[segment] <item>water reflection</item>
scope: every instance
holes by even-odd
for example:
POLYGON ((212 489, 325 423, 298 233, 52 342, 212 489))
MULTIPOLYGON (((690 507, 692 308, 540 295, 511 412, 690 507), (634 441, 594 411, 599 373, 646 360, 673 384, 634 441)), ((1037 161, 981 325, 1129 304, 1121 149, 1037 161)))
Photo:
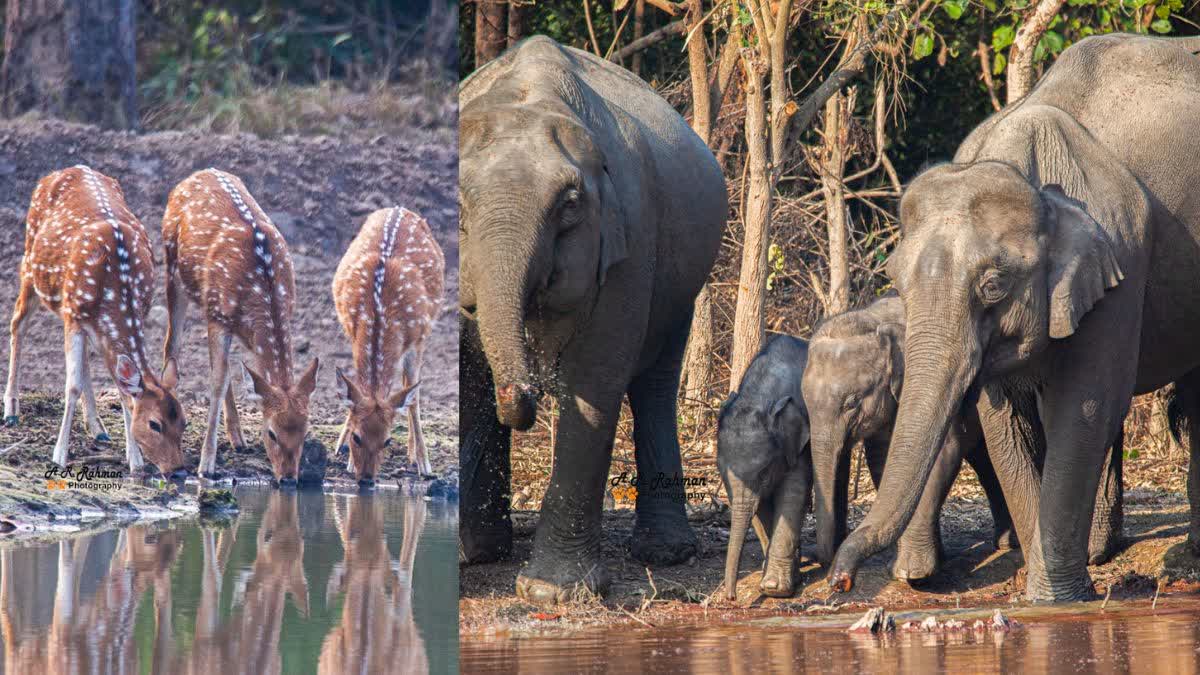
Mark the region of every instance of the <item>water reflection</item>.
POLYGON ((254 489, 238 491, 243 514, 227 522, 138 525, 51 544, 0 550, 0 631, 3 635, 3 673, 55 672, 253 674, 307 672, 412 673, 457 671, 457 626, 433 605, 457 606, 453 506, 383 493, 367 497, 254 489), (414 603, 414 581, 431 586, 420 590, 414 603))
POLYGON ((725 625, 710 628, 632 629, 625 627, 582 634, 567 638, 539 638, 500 640, 464 640, 462 659, 464 672, 525 673, 560 672, 720 672, 736 675, 764 672, 829 672, 1080 673, 1138 672, 1200 673, 1200 604, 1191 599, 1188 604, 1150 612, 1148 608, 1104 614, 1094 611, 1086 615, 1050 615, 1029 619, 1014 633, 897 634, 886 638, 845 633, 843 629, 815 628, 786 628, 725 625))

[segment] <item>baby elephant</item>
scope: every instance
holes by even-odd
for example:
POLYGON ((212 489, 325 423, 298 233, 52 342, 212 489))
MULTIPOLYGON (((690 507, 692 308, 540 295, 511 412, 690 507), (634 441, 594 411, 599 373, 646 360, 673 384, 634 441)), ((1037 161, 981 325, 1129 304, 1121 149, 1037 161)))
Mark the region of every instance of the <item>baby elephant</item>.
POLYGON ((729 600, 735 599, 738 568, 747 529, 752 519, 766 559, 766 566, 759 590, 766 596, 783 597, 792 595, 795 587, 795 565, 801 528, 809 502, 812 470, 808 448, 809 434, 808 416, 801 393, 801 383, 808 355, 808 344, 803 340, 787 336, 776 336, 753 360, 744 374, 739 389, 730 394, 719 414, 717 464, 731 502, 732 522, 726 560, 725 586, 729 600))
MULTIPOLYGON (((811 423, 818 561, 828 565, 846 533, 850 450, 862 441, 869 471, 877 489, 881 480, 897 412, 904 372, 905 313, 901 298, 890 295, 860 309, 833 316, 819 324, 813 334, 802 390, 811 423)), ((1018 547, 1017 539, 1000 485, 984 444, 981 426, 973 406, 964 406, 949 431, 911 522, 898 542, 893 574, 897 579, 914 580, 930 577, 939 569, 943 553, 939 524, 941 508, 965 458, 972 466, 989 501, 995 529, 994 544, 999 549, 1018 547)), ((1120 448, 1118 443, 1097 500, 1089 556, 1092 565, 1110 557, 1120 532, 1120 448)))

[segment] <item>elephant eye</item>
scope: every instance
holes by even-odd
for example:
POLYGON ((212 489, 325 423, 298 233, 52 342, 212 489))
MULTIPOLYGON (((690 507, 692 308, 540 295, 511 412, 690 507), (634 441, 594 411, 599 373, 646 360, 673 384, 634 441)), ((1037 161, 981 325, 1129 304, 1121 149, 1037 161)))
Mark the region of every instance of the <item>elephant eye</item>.
POLYGON ((569 223, 573 223, 578 220, 582 197, 580 190, 576 188, 572 187, 565 190, 560 200, 560 215, 563 221, 569 223))
POLYGON ((986 276, 981 282, 979 288, 979 294, 982 301, 987 305, 992 305, 997 303, 1003 299, 1006 293, 1002 278, 997 274, 993 273, 986 276))
POLYGON ((846 398, 844 402, 844 407, 847 409, 852 409, 857 407, 861 402, 861 398, 859 394, 855 392, 856 393, 850 393, 846 398))

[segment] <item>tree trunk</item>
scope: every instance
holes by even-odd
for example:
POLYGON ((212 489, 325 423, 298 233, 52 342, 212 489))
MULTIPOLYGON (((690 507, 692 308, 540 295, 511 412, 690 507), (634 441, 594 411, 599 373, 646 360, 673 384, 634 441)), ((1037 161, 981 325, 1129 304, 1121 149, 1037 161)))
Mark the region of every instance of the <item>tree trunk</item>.
POLYGON ((697 296, 683 367, 682 387, 683 397, 687 401, 707 401, 712 375, 713 355, 715 351, 714 322, 709 285, 705 284, 697 296))
POLYGON ((687 48, 693 107, 692 128, 706 145, 710 139, 712 122, 711 95, 708 80, 708 67, 706 49, 705 34, 700 24, 704 17, 702 0, 689 0, 687 19, 689 37, 687 48))
POLYGON ((1006 81, 1007 85, 1006 102, 1010 104, 1026 95, 1032 87, 1034 80, 1034 66, 1033 59, 1036 46, 1064 4, 1066 0, 1040 0, 1034 8, 1026 14, 1015 36, 1009 52, 1006 81))
POLYGON ((501 54, 505 49, 508 29, 507 16, 507 0, 476 0, 475 22, 475 68, 481 67, 501 54))
MULTIPOLYGON (((634 11, 633 28, 633 42, 640 40, 644 35, 645 25, 644 12, 645 14, 645 0, 636 0, 634 11)), ((636 75, 641 76, 642 55, 640 51, 633 55, 630 67, 631 71, 636 75)))
POLYGON ((744 229, 743 250, 735 315, 729 391, 736 390, 747 367, 761 348, 764 338, 766 285, 768 268, 768 248, 772 206, 771 161, 769 156, 767 115, 763 73, 748 61, 744 61, 747 111, 745 125, 749 170, 749 182, 743 214, 744 229))
POLYGON ((132 129, 137 127, 134 0, 111 0, 102 3, 79 0, 10 0, 7 4, 3 68, 0 72, 0 97, 5 115, 14 116, 35 109, 58 118, 100 125, 109 128, 132 129))
POLYGON ((530 10, 532 6, 532 0, 509 0, 507 11, 507 47, 512 47, 526 36, 530 10))
POLYGON ((824 126, 824 135, 820 168, 822 191, 825 203, 829 245, 829 261, 830 275, 826 311, 827 316, 848 311, 850 290, 848 243, 849 235, 848 218, 843 177, 848 151, 849 114, 853 107, 854 91, 853 87, 848 95, 839 92, 830 97, 825 105, 824 126))

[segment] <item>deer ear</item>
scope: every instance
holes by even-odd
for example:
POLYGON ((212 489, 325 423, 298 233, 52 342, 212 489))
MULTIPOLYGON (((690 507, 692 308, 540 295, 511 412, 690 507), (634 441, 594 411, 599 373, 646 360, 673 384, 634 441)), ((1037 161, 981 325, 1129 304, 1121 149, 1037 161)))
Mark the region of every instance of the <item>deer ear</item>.
POLYGON ((397 392, 393 393, 389 399, 389 405, 398 412, 413 402, 416 398, 420 381, 408 387, 404 388, 397 392))
POLYGON ((609 173, 607 165, 605 165, 602 174, 601 200, 600 249, 596 282, 602 287, 606 281, 608 270, 628 256, 628 226, 626 216, 621 204, 621 200, 609 173))
POLYGON ((1041 191, 1047 214, 1050 233, 1048 287, 1049 295, 1049 336, 1060 340, 1073 334, 1082 318, 1103 296, 1106 290, 1114 288, 1125 277, 1117 260, 1112 242, 1105 230, 1086 211, 1083 204, 1067 197, 1059 185, 1045 185, 1041 191))
POLYGON ((315 389, 320 362, 318 357, 314 359, 301 377, 296 389, 298 393, 305 397, 310 397, 315 389))
POLYGON ((120 355, 117 359, 115 367, 115 376, 118 388, 122 393, 128 396, 136 397, 143 391, 141 374, 139 370, 130 358, 124 355, 120 355))
POLYGON ((245 396, 248 400, 255 401, 260 401, 273 394, 273 387, 266 381, 264 377, 243 361, 243 371, 244 375, 243 384, 245 396))
POLYGON ((178 376, 177 363, 174 358, 169 358, 162 372, 160 379, 162 386, 169 390, 174 390, 178 384, 178 376))
POLYGON ((342 387, 339 388, 342 395, 341 397, 346 404, 353 405, 358 403, 363 399, 363 395, 354 381, 343 368, 337 367, 335 371, 336 378, 341 381, 342 387))

